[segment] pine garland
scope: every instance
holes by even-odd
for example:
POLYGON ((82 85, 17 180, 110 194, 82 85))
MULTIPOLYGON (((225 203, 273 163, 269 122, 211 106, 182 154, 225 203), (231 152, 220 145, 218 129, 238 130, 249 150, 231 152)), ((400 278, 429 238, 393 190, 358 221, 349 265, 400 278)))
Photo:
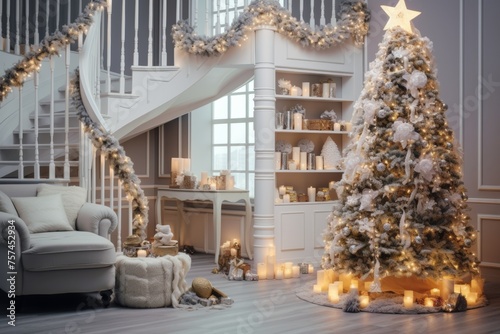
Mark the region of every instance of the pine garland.
POLYGON ((107 158, 113 166, 114 172, 122 183, 124 191, 132 201, 134 235, 135 234, 139 235, 142 239, 146 239, 146 227, 148 223, 148 203, 147 198, 140 186, 141 181, 137 176, 133 168, 133 163, 126 154, 124 149, 119 143, 117 139, 99 125, 93 121, 87 112, 81 98, 79 69, 76 68, 74 77, 71 83, 71 90, 72 104, 76 110, 80 121, 84 124, 84 129, 93 143, 95 147, 105 154, 107 158))
POLYGON ((13 87, 22 87, 26 78, 34 72, 39 70, 42 61, 48 57, 59 55, 59 51, 63 49, 67 46, 78 41, 79 34, 86 32, 93 22, 93 16, 96 11, 104 9, 107 5, 107 0, 95 0, 87 5, 75 22, 68 25, 64 25, 61 31, 57 31, 53 34, 48 36, 41 40, 36 50, 33 50, 25 54, 23 58, 17 62, 14 66, 6 70, 4 74, 0 79, 0 102, 4 100, 11 91, 13 87))
POLYGON ((340 19, 335 27, 330 24, 321 27, 321 29, 313 30, 307 23, 298 21, 291 13, 280 5, 277 1, 269 0, 257 0, 252 2, 232 24, 230 28, 225 32, 212 37, 198 36, 194 31, 194 27, 190 26, 187 21, 181 21, 171 29, 175 46, 191 54, 206 56, 219 56, 226 52, 230 47, 239 46, 246 37, 247 31, 254 30, 257 26, 264 25, 274 26, 280 34, 288 37, 306 47, 311 47, 317 49, 326 49, 340 44, 351 37, 357 45, 362 45, 369 28, 370 14, 365 3, 361 1, 354 2, 346 1, 341 4, 340 19))

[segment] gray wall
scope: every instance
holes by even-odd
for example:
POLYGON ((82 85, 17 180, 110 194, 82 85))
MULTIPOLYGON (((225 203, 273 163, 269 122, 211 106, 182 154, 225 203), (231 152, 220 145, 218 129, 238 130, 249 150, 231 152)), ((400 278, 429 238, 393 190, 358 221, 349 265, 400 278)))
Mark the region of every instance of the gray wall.
MULTIPOLYGON (((476 248, 477 253, 482 263, 483 271, 489 271, 500 268, 500 246, 497 239, 500 235, 500 174, 498 168, 500 161, 500 132, 498 128, 500 124, 500 115, 497 111, 500 100, 500 67, 497 62, 500 57, 500 47, 497 42, 500 29, 500 21, 497 16, 500 11, 500 0, 406 0, 407 8, 423 12, 413 22, 416 28, 433 42, 435 59, 438 71, 441 98, 449 106, 448 115, 449 123, 455 131, 456 140, 460 142, 464 152, 464 180, 468 190, 471 222, 479 230, 476 248)), ((379 5, 395 6, 398 0, 368 0, 368 5, 372 12, 371 28, 366 47, 366 63, 372 61, 383 36, 383 28, 387 21, 387 16, 379 5)))

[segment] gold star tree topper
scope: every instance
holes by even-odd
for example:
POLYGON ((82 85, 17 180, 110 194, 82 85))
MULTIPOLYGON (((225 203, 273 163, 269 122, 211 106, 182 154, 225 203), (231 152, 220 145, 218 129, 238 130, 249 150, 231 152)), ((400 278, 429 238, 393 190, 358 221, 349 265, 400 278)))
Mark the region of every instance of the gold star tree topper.
POLYGON ((406 6, 405 0, 399 0, 398 4, 394 7, 387 6, 381 5, 382 9, 388 14, 389 20, 385 26, 383 30, 387 30, 396 26, 399 26, 408 32, 413 33, 412 27, 410 21, 422 13, 418 11, 408 10, 406 6))

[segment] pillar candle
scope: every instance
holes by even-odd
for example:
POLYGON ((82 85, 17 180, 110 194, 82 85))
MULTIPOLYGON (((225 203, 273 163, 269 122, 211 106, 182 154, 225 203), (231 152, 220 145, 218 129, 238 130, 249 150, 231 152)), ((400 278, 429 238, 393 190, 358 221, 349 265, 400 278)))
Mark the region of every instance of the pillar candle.
POLYGON ((203 172, 205 171, 201 172, 201 177, 200 181, 201 185, 209 184, 208 183, 208 172, 203 172))
POLYGON ((300 267, 297 265, 293 266, 292 267, 292 276, 293 278, 297 278, 300 277, 300 267))
POLYGON ((335 182, 334 181, 330 181, 329 184, 329 189, 334 189, 335 182))
POLYGON ((431 296, 440 296, 440 290, 436 288, 434 288, 430 290, 431 294, 431 296))
POLYGON ((324 169, 323 162, 323 156, 316 156, 316 170, 322 170, 324 169))
POLYGON ((147 255, 147 251, 143 249, 139 249, 138 251, 137 249, 137 257, 146 257, 147 255))
POLYGON ((330 83, 329 88, 329 97, 331 98, 335 98, 336 96, 336 83, 330 83))
POLYGON ((302 82, 302 96, 307 97, 311 96, 310 95, 310 83, 308 82, 302 82))
POLYGON ((175 172, 176 174, 179 173, 180 168, 181 160, 180 158, 171 158, 171 172, 173 173, 175 172))
POLYGON ((284 196, 283 194, 283 203, 290 203, 290 196, 289 194, 285 194, 284 196))
POLYGON ((434 307, 434 302, 432 298, 425 297, 427 298, 424 299, 424 306, 427 307, 434 307))
POLYGON ((279 194, 281 195, 285 195, 286 193, 286 187, 283 185, 279 187, 279 194))
POLYGON ((324 270, 318 270, 317 273, 317 285, 321 286, 322 288, 324 280, 325 272, 324 270))
POLYGON ((182 172, 189 172, 191 170, 190 165, 191 167, 191 160, 189 158, 185 158, 183 159, 182 160, 182 172))
POLYGON ((294 160, 290 160, 289 162, 288 169, 291 170, 295 170, 297 169, 297 165, 295 161, 294 160))
POLYGON ((329 83, 323 83, 322 88, 322 97, 324 98, 328 98, 330 93, 329 88, 329 83))
POLYGON ((333 284, 329 284, 328 289, 328 300, 333 303, 338 303, 339 301, 338 285, 335 283, 331 283, 333 284))
POLYGON ((454 289, 454 281, 451 279, 443 278, 442 280, 441 297, 445 300, 447 300, 448 299, 450 294, 453 293, 454 289))
POLYGON ((295 86, 292 86, 290 90, 290 95, 293 96, 297 96, 301 95, 299 93, 299 87, 295 86))
POLYGON ((351 290, 354 289, 358 290, 359 286, 358 281, 357 279, 352 279, 350 284, 350 288, 351 290))
POLYGON ((284 274, 282 269, 277 269, 275 277, 278 280, 280 280, 284 278, 284 274))
POLYGON ((311 202, 315 202, 316 190, 317 189, 311 186, 307 189, 308 199, 308 201, 311 202))
POLYGON ((339 295, 343 293, 344 291, 344 282, 339 280, 340 281, 336 281, 338 287, 339 295))
POLYGON ((461 292, 460 292, 463 296, 467 298, 467 297, 470 292, 470 285, 466 284, 463 284, 461 287, 461 292))
POLYGON ((339 279, 339 280, 343 282, 343 287, 345 291, 349 291, 348 290, 350 287, 351 282, 352 274, 340 274, 339 279))
POLYGON ((322 292, 322 288, 321 285, 315 284, 313 286, 313 292, 316 293, 320 293, 322 292))
POLYGON ((294 130, 302 130, 302 114, 300 113, 295 113, 293 114, 294 124, 294 130))
POLYGON ((477 303, 478 292, 470 292, 466 297, 468 304, 469 305, 473 305, 477 303))
POLYGON ((359 295, 360 308, 366 308, 369 304, 369 300, 370 300, 368 295, 361 295, 360 297, 359 295))
POLYGON ((307 170, 307 152, 300 152, 300 170, 307 170))
POLYGON ((478 277, 471 280, 471 292, 477 292, 479 296, 483 294, 484 281, 485 280, 479 277, 478 277))
POLYGON ((292 159, 295 163, 297 165, 301 164, 300 163, 300 147, 292 147, 292 159))
POLYGON ((461 293, 461 286, 463 285, 459 284, 454 284, 454 293, 458 294, 461 293))
POLYGON ((233 190, 234 188, 234 176, 232 175, 230 175, 226 177, 226 190, 233 190))
POLYGON ((276 262, 276 256, 275 249, 273 245, 271 245, 268 249, 268 253, 266 259, 266 275, 267 279, 274 279, 275 266, 276 262))
POLYGON ((308 274, 310 274, 314 273, 314 266, 311 264, 309 264, 308 267, 308 274))
POLYGON ((347 132, 351 132, 352 130, 352 123, 350 122, 346 122, 345 124, 346 130, 347 132))
POLYGON ((340 131, 341 127, 340 123, 336 123, 338 122, 334 123, 334 131, 340 131))
POLYGON ((264 263, 258 263, 257 266, 257 273, 260 280, 268 278, 267 277, 266 268, 266 264, 264 263))
POLYGON ((404 290, 404 297, 403 304, 405 308, 409 308, 413 307, 413 291, 411 290, 404 290))

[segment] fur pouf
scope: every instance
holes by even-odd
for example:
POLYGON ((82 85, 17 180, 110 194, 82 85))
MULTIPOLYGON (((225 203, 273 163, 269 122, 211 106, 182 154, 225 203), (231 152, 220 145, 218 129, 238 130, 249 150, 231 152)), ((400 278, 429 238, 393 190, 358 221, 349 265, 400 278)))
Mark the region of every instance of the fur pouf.
POLYGON ((191 267, 191 259, 187 254, 181 253, 175 256, 166 256, 154 258, 143 258, 127 257, 121 255, 117 257, 116 266, 116 273, 115 296, 117 303, 125 306, 139 308, 150 308, 171 306, 178 307, 180 296, 190 288, 185 280, 186 275, 191 267))

